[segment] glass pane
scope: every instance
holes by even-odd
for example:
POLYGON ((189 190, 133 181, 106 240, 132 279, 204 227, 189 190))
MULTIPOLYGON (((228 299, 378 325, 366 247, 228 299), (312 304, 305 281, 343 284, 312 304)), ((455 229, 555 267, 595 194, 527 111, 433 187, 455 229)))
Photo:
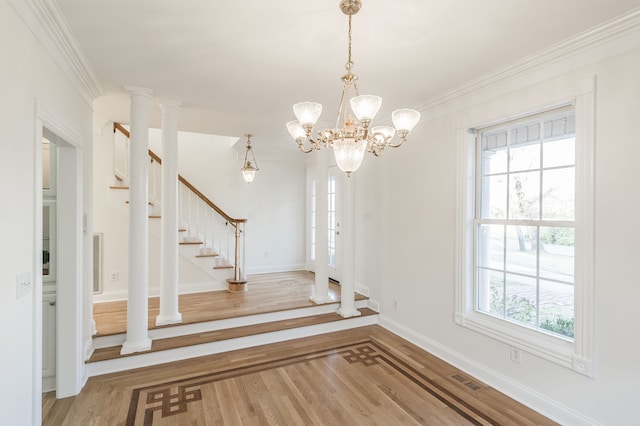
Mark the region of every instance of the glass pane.
POLYGON ((515 272, 530 275, 535 277, 537 269, 537 227, 515 226, 507 226, 506 245, 506 270, 509 272, 515 272))
POLYGON ((540 277, 563 281, 570 283, 574 283, 574 267, 575 232, 574 228, 554 227, 540 227, 540 242, 541 246, 540 255, 540 277))
POLYGON ((478 230, 478 266, 502 270, 504 267, 504 225, 479 225, 478 230))
POLYGON ((335 231, 330 229, 329 231, 328 229, 328 265, 334 267, 335 267, 335 231))
POLYGON ((543 167, 546 168, 562 166, 570 166, 575 165, 575 140, 574 136, 569 138, 547 141, 544 142, 543 149, 543 167))
POLYGON ((539 180, 540 172, 535 171, 533 172, 527 172, 511 174, 509 180, 509 219, 531 219, 538 220, 540 212, 540 184, 539 180))
POLYGON ((563 284, 540 280, 540 328, 556 334, 572 338, 574 337, 574 286, 571 284, 563 284))
POLYGON ((575 216, 575 168, 572 167, 543 171, 543 219, 548 220, 574 220, 575 216))
POLYGON ((497 133, 487 134, 483 134, 482 139, 482 150, 481 154, 482 158, 482 174, 484 175, 500 173, 507 173, 507 145, 506 130, 502 130, 497 133))
POLYGON ((540 168, 540 139, 539 124, 528 125, 520 126, 511 130, 510 154, 509 172, 532 170, 536 170, 540 168))
POLYGON ((42 214, 43 222, 43 257, 42 261, 43 267, 42 273, 44 277, 50 275, 50 223, 50 206, 43 206, 43 216, 42 214))
POLYGON ((504 317, 504 274, 501 272, 492 271, 478 267, 477 274, 478 272, 478 305, 477 309, 482 312, 489 313, 500 317, 504 317))
POLYGON ((507 195, 507 175, 500 175, 482 178, 481 213, 480 218, 506 219, 507 195))
POLYGON ((511 274, 506 274, 506 298, 505 302, 506 314, 506 318, 515 321, 534 326, 536 325, 536 278, 524 277, 511 274))

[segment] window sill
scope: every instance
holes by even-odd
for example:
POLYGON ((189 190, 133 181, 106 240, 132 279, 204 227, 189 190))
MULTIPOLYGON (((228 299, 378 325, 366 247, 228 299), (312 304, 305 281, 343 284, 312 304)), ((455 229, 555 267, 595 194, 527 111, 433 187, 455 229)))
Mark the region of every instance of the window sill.
POLYGON ((592 376, 591 371, 591 363, 586 360, 578 359, 574 353, 574 343, 562 337, 544 333, 513 322, 507 321, 479 312, 473 312, 466 315, 456 315, 456 321, 459 325, 487 336, 504 343, 515 347, 544 359, 588 376, 592 376))

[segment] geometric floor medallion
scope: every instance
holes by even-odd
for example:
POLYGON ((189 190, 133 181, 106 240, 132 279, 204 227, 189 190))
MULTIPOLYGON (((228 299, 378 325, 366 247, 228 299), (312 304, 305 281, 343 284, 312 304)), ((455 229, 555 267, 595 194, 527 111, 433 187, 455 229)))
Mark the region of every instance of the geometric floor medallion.
MULTIPOLYGON (((140 425, 289 424, 363 424, 398 425, 402 424, 453 425, 463 424, 486 425, 498 423, 463 400, 453 392, 420 372, 420 367, 410 360, 399 357, 392 351, 373 339, 293 356, 284 355, 278 359, 246 366, 246 359, 241 367, 230 366, 226 370, 140 388, 132 391, 126 426, 140 425)), ((456 383, 467 380, 463 376, 451 379, 456 383)), ((475 390, 483 391, 479 384, 475 390)))

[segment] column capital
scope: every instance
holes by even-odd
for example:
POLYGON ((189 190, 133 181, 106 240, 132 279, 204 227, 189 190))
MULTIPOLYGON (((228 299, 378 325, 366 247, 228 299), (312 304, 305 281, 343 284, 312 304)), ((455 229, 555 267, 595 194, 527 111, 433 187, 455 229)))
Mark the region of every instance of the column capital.
POLYGON ((127 93, 131 96, 141 96, 147 98, 147 99, 151 99, 153 92, 151 89, 135 86, 125 85, 124 88, 127 93))

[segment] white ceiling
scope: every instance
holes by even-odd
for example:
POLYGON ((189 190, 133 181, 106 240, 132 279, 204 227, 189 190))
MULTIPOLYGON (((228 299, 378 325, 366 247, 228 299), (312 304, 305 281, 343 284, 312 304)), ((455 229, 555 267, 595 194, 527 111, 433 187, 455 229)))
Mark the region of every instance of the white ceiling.
MULTIPOLYGON (((123 90, 124 84, 152 88, 155 97, 182 101, 180 130, 231 136, 253 131, 256 150, 263 148, 296 147, 286 131, 285 122, 294 119, 291 104, 312 99, 325 105, 321 124, 332 125, 337 111, 347 53, 347 18, 338 8, 339 0, 180 0, 112 0, 108 1, 56 0, 94 70, 105 94, 114 94, 98 105, 97 114, 128 123, 128 99, 123 90)), ((384 100, 380 116, 384 121, 395 108, 417 107, 436 96, 640 6, 639 0, 363 0, 362 10, 353 19, 353 56, 360 92, 381 95, 384 100)), ((159 115, 152 111, 152 126, 159 126, 159 115)))

